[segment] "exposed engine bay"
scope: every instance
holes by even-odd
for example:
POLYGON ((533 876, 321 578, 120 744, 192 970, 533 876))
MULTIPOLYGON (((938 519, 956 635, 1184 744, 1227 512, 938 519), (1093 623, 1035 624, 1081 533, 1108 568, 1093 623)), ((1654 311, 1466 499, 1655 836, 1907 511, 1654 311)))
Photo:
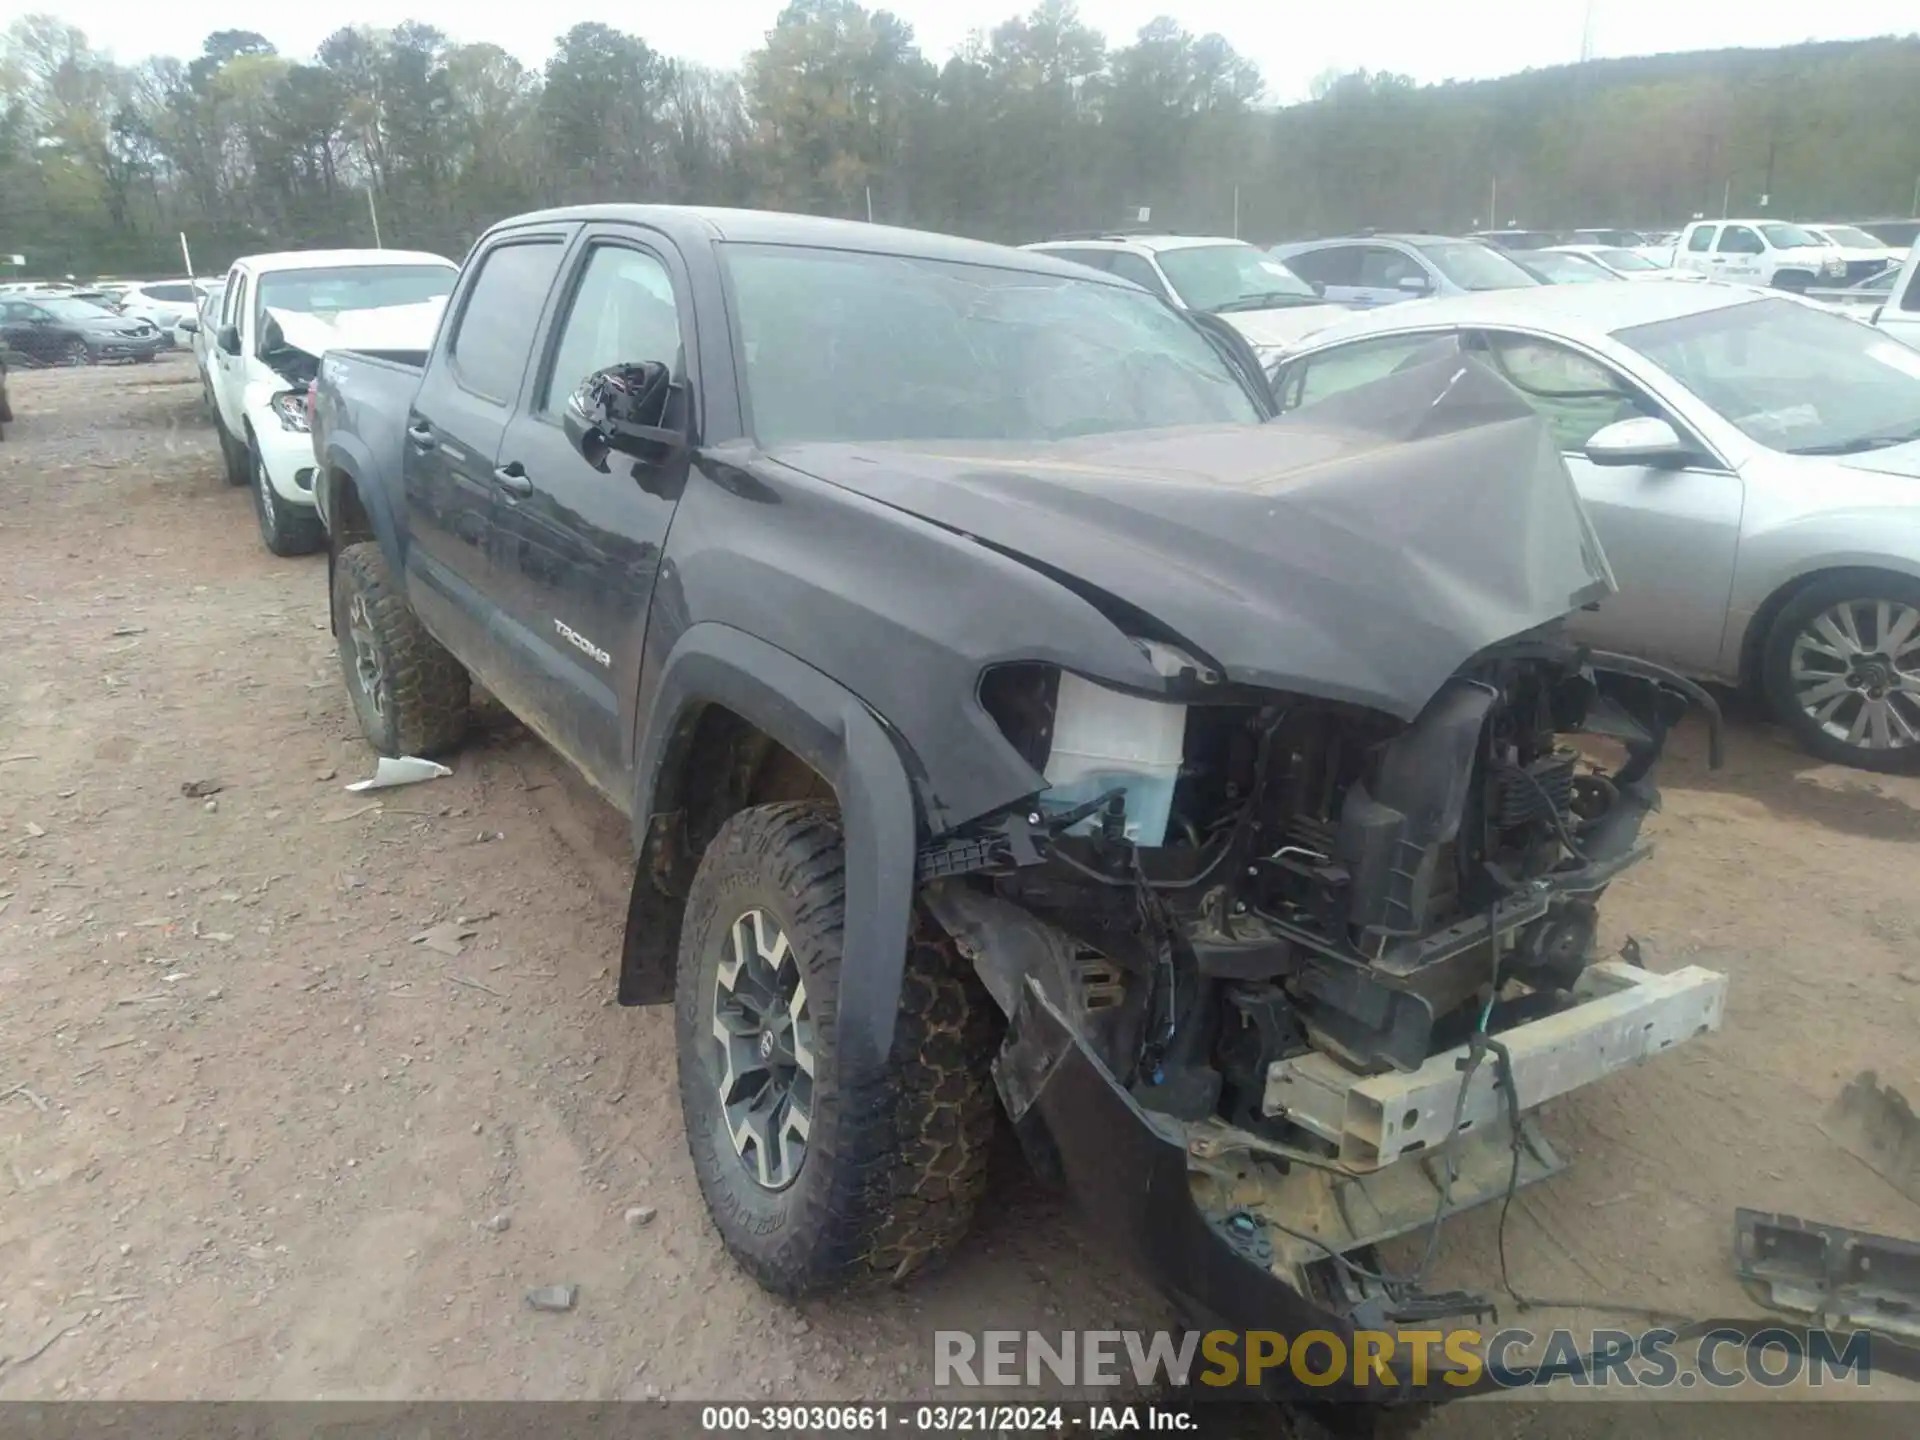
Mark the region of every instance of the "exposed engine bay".
MULTIPOLYGON (((980 698, 1005 735, 1051 783, 1035 805, 922 857, 930 903, 1011 1014, 1026 980, 1036 981, 1142 1110, 1177 1130, 1194 1156, 1236 1149, 1256 1157, 1273 1180, 1321 1167, 1357 1176, 1400 1153, 1341 1143, 1340 1090, 1411 1082, 1432 1058, 1555 1014, 1586 999, 1601 896, 1609 882, 1649 852, 1638 831, 1659 800, 1650 777, 1671 729, 1693 705, 1707 712, 1717 765, 1720 721, 1712 700, 1689 681, 1641 661, 1587 651, 1556 622, 1484 651, 1441 686, 1412 723, 1341 702, 1237 689, 1171 646, 1141 641, 1168 682, 1164 696, 1125 695, 1040 664, 988 671, 980 698), (1288 1103, 1284 1081, 1307 1082, 1334 1097, 1319 1109, 1288 1103)), ((1400 1212, 1367 1226, 1333 1227, 1356 1246, 1417 1228, 1435 1206, 1425 1185, 1400 1212)), ((1312 1225, 1303 1256, 1346 1248, 1312 1225)), ((1498 1182, 1481 1195, 1441 1196, 1447 1212, 1498 1195, 1498 1182)), ((1527 1181, 1560 1168, 1541 1143, 1527 1181)), ((1520 1177, 1519 1105, 1512 1112, 1515 1178, 1520 1177)))

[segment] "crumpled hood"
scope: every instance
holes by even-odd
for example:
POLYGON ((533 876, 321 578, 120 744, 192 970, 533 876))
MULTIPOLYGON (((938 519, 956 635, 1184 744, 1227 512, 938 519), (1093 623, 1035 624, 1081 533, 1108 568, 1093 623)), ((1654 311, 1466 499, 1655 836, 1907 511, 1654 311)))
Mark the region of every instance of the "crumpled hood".
POLYGON ((1225 313, 1219 317, 1232 325, 1257 349, 1291 346, 1318 330, 1347 317, 1354 312, 1348 307, 1336 303, 1277 308, 1270 310, 1225 313))
POLYGON ((330 349, 353 348, 378 349, 428 349, 446 302, 444 296, 422 302, 342 312, 329 316, 269 307, 265 313, 278 325, 285 347, 302 352, 317 360, 330 349))
POLYGON ((1234 681, 1348 701, 1411 720, 1458 666, 1490 645, 1565 615, 1615 589, 1610 570, 1551 435, 1511 386, 1477 361, 1449 356, 1345 393, 1264 425, 1181 428, 1054 442, 801 443, 771 451, 774 460, 960 532, 1073 582, 1118 598, 1159 621, 1234 681))

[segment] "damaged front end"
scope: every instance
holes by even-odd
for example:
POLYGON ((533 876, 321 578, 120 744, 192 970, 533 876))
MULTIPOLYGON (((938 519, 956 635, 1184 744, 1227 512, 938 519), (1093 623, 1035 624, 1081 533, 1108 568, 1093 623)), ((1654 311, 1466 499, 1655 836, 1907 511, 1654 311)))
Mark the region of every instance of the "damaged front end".
POLYGON ((1693 702, 1717 713, 1691 683, 1636 661, 1592 653, 1549 631, 1491 649, 1445 684, 1412 724, 1306 697, 1223 695, 1190 665, 1172 678, 1191 703, 1101 693, 1041 666, 989 677, 987 703, 1012 736, 1054 739, 1040 765, 1071 782, 921 857, 926 899, 1013 1022, 996 1078, 1024 1139, 1092 1212, 1110 1243, 1127 1242, 1197 1322, 1236 1328, 1392 1328, 1486 1307, 1478 1297, 1429 1293, 1424 1269, 1391 1275, 1374 1248, 1563 1169, 1532 1113, 1544 1102, 1719 1026, 1725 977, 1695 968, 1658 976, 1618 960, 1594 964, 1597 903, 1610 881, 1650 852, 1638 832, 1659 798, 1648 776, 1672 726, 1693 702), (1170 773, 1152 759, 1153 739, 1172 730, 1181 746, 1170 773), (1088 780, 1088 729, 1103 733, 1108 750, 1088 780))
POLYGON ((1480 649, 1437 685, 1409 721, 1343 697, 1250 685, 1169 637, 1138 641, 1163 687, 1123 690, 1051 664, 1016 661, 987 669, 979 702, 1048 788, 931 844, 919 858, 923 896, 1011 1020, 995 1078, 1031 1156, 1068 1186, 1103 1236, 1156 1278, 1195 1327, 1282 1331, 1429 1328, 1439 1318, 1491 1311, 1486 1296, 1433 1290, 1428 1281, 1445 1218, 1556 1174, 1565 1164, 1537 1124, 1541 1104, 1719 1027, 1726 978, 1698 967, 1657 975, 1622 960, 1596 962, 1597 906, 1609 883, 1650 853, 1639 831, 1658 801, 1651 774, 1672 729, 1692 707, 1705 712, 1718 765, 1719 712, 1698 686, 1653 664, 1584 648, 1554 619, 1480 649), (1393 1271, 1377 1247, 1411 1235, 1412 1264, 1393 1271))

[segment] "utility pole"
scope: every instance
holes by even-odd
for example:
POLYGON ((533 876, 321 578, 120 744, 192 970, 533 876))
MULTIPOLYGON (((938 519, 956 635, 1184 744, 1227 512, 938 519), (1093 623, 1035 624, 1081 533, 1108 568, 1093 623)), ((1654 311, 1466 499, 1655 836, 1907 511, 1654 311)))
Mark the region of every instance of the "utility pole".
POLYGON ((1233 212, 1232 237, 1236 239, 1240 238, 1240 187, 1236 184, 1233 188, 1233 212))
POLYGON ((1594 31, 1594 22, 1595 0, 1588 0, 1585 9, 1581 45, 1579 59, 1583 65, 1592 58, 1594 31))
POLYGON ((1730 207, 1730 188, 1731 184, 1730 177, 1726 180, 1723 192, 1722 220, 1728 218, 1730 207))
POLYGON ((1490 179, 1490 198, 1488 212, 1488 228, 1493 229, 1500 229, 1498 214, 1497 187, 1497 174, 1490 179))
POLYGON ((869 224, 873 223, 873 205, 870 184, 865 187, 866 220, 869 224))
POLYGON ((381 237, 373 186, 370 181, 367 187, 367 198, 374 239, 375 249, 383 249, 384 245, 381 237))

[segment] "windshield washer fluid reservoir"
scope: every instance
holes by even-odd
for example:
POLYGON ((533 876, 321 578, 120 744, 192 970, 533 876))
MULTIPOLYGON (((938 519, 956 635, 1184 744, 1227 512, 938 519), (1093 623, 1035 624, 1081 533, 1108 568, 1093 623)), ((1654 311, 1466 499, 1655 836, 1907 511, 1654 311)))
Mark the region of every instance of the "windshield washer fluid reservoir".
MULTIPOLYGON (((1125 836, 1136 845, 1153 849, 1164 842, 1183 753, 1186 706, 1122 694, 1063 671, 1059 676, 1051 748, 1044 775, 1050 786, 1044 797, 1044 807, 1062 812, 1117 787, 1126 790, 1125 836)), ((1097 814, 1072 827, 1070 833, 1093 833, 1100 824, 1097 814)))

